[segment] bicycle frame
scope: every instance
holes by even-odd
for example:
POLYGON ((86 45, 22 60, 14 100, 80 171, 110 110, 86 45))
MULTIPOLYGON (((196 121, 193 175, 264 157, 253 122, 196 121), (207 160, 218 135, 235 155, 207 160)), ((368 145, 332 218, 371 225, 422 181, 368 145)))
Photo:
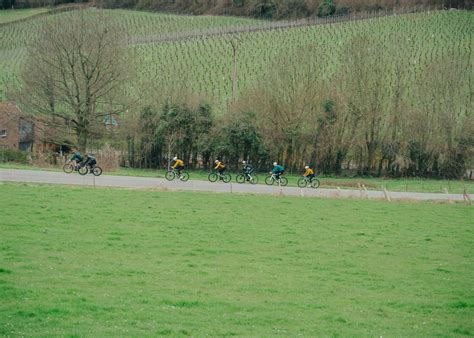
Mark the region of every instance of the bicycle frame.
POLYGON ((278 177, 277 174, 271 174, 272 179, 277 182, 281 182, 281 175, 282 175, 281 173, 278 177))
POLYGON ((169 170, 169 172, 173 172, 177 177, 180 177, 181 175, 181 171, 179 171, 175 169, 171 168, 173 169, 169 170))

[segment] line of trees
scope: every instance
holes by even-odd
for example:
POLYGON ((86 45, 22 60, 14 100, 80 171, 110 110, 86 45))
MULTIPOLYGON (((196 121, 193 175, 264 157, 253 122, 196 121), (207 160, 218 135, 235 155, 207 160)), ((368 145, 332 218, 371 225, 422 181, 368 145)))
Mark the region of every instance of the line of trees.
POLYGON ((302 18, 310 16, 317 16, 322 17, 336 15, 344 15, 350 12, 383 10, 398 7, 410 7, 422 5, 442 7, 472 9, 472 1, 468 0, 0 0, 1 9, 41 7, 73 3, 89 3, 94 6, 109 8, 131 8, 156 11, 169 11, 188 14, 208 14, 248 16, 267 19, 287 19, 302 18))
POLYGON ((228 15, 249 16, 268 19, 278 19, 301 18, 312 16, 344 15, 350 12, 380 10, 391 9, 395 7, 409 7, 422 5, 452 8, 472 8, 472 1, 466 0, 94 0, 95 5, 107 8, 133 8, 160 11, 169 11, 190 14, 211 14, 228 15))
POLYGON ((315 165, 320 172, 339 175, 347 170, 362 175, 414 176, 455 178, 463 175, 474 155, 474 125, 472 91, 472 79, 466 75, 473 71, 469 54, 459 55, 446 54, 442 59, 436 59, 424 68, 409 92, 406 86, 412 79, 404 64, 403 56, 397 54, 397 47, 401 49, 402 40, 389 42, 393 53, 375 53, 388 45, 364 36, 357 36, 347 43, 341 57, 340 68, 329 80, 308 58, 317 58, 317 49, 298 52, 298 66, 293 62, 295 55, 276 61, 268 75, 233 102, 226 115, 214 117, 208 104, 199 104, 183 95, 156 101, 161 103, 148 105, 135 115, 128 116, 127 127, 122 138, 127 140, 126 164, 138 167, 162 167, 171 156, 178 155, 191 167, 207 167, 218 157, 236 168, 241 160, 249 160, 259 169, 268 168, 274 160, 284 163, 289 171, 299 171, 306 164, 315 165), (387 72, 395 74, 394 80, 380 75, 387 72))
POLYGON ((90 2, 87 0, 1 0, 0 5, 1 9, 15 9, 30 8, 50 6, 54 6, 63 4, 74 3, 81 3, 90 2))
POLYGON ((122 112, 119 129, 112 138, 122 150, 124 163, 132 167, 160 168, 174 155, 183 158, 189 167, 207 167, 217 157, 235 168, 241 160, 249 160, 259 169, 267 169, 275 159, 284 164, 289 171, 299 171, 306 164, 316 166, 320 172, 338 174, 350 169, 362 175, 423 176, 456 178, 462 176, 470 159, 474 157, 474 133, 472 63, 470 50, 453 54, 448 51, 440 59, 434 59, 417 74, 410 74, 403 53, 407 39, 395 37, 390 42, 363 35, 354 37, 343 45, 337 69, 331 76, 311 60, 318 59, 319 48, 310 45, 275 60, 263 77, 245 92, 234 98, 225 115, 215 116, 211 105, 183 88, 175 88, 176 92, 154 94, 156 86, 143 86, 143 98, 133 100, 126 95, 130 60, 118 34, 107 25, 107 19, 100 12, 88 13, 81 12, 76 17, 50 19, 39 31, 37 40, 29 46, 29 56, 22 75, 22 84, 13 94, 24 110, 48 115, 51 126, 63 132, 59 144, 67 138, 84 150, 104 136, 104 118, 113 113, 122 112), (386 72, 395 76, 382 76, 386 72))

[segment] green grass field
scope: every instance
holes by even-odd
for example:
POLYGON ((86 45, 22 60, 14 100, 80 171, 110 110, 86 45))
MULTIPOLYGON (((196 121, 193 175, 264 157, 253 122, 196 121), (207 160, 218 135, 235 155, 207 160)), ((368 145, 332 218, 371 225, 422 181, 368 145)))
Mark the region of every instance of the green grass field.
POLYGON ((219 194, 75 188, 18 184, 1 184, 0 192, 0 335, 11 336, 206 336, 373 336, 474 336, 474 295, 472 291, 474 247, 472 223, 474 208, 460 204, 398 203, 219 194))

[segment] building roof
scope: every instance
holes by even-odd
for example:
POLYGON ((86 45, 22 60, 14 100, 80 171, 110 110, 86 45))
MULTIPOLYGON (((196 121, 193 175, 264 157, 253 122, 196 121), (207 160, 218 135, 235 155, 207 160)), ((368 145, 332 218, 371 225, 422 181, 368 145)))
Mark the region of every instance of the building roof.
POLYGON ((20 116, 23 115, 22 111, 19 109, 15 102, 3 101, 5 102, 0 102, 0 116, 5 117, 6 115, 7 119, 12 119, 12 120, 16 119, 20 116))

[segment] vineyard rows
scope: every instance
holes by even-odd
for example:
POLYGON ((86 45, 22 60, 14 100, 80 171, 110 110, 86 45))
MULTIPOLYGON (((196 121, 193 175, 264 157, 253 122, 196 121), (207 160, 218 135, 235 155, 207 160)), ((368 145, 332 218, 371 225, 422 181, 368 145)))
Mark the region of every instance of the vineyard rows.
MULTIPOLYGON (((207 99, 221 112, 225 111, 232 97, 233 44, 237 49, 236 62, 238 93, 242 94, 260 84, 262 79, 291 65, 296 75, 309 69, 317 77, 330 82, 341 70, 341 60, 344 56, 344 48, 353 38, 362 37, 378 42, 379 49, 374 52, 374 56, 397 62, 405 72, 406 102, 413 102, 412 96, 422 73, 429 65, 450 55, 463 56, 472 63, 472 50, 473 38, 472 31, 473 13, 468 11, 437 11, 389 16, 381 15, 372 19, 338 23, 327 25, 310 25, 301 23, 263 23, 257 20, 231 17, 179 16, 119 10, 106 10, 105 14, 110 18, 110 24, 122 34, 132 54, 136 75, 130 83, 130 90, 135 94, 154 92, 169 92, 187 90, 207 99), (301 54, 312 55, 301 64, 301 54)), ((26 54, 26 46, 48 17, 41 18, 0 28, 0 76, 4 83, 17 83, 26 54)), ((387 72, 380 75, 389 83, 395 82, 395 74, 388 67, 387 72)), ((4 85, 0 85, 0 98, 5 98, 4 85)), ((458 88, 469 96, 470 88, 458 88)), ((59 15, 76 15, 75 11, 59 15)))

